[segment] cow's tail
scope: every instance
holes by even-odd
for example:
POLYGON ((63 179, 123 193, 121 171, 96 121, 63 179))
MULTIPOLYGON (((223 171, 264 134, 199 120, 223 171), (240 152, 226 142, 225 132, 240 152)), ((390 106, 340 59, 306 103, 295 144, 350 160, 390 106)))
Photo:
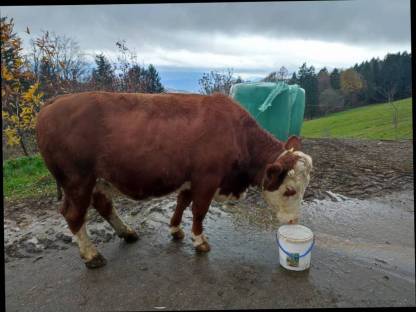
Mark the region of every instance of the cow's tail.
POLYGON ((62 200, 62 187, 58 181, 56 179, 55 182, 56 180, 57 194, 57 200, 60 201, 62 200))

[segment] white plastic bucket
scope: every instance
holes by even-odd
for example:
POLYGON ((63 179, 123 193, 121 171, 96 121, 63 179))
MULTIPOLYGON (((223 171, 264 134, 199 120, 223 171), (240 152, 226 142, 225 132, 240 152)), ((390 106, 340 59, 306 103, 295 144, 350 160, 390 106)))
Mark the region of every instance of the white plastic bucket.
POLYGON ((312 231, 308 228, 302 225, 294 224, 296 225, 283 225, 278 230, 277 242, 279 250, 279 258, 280 264, 286 269, 296 271, 300 271, 310 268, 311 253, 314 243, 314 236, 312 231))

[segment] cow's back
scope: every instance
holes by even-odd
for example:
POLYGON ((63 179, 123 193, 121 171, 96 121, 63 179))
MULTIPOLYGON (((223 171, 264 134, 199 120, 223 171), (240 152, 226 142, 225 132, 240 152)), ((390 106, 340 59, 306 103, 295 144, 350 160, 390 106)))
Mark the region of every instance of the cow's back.
POLYGON ((110 181, 128 194, 133 189, 141 189, 143 193, 163 194, 192 179, 192 173, 214 170, 227 171, 236 158, 247 153, 241 140, 245 140, 239 128, 241 119, 247 118, 248 113, 227 97, 220 95, 210 96, 175 94, 162 94, 158 95, 146 94, 89 92, 62 96, 43 108, 38 118, 37 132, 39 148, 48 167, 54 175, 59 177, 75 170, 81 174, 92 174, 110 181))

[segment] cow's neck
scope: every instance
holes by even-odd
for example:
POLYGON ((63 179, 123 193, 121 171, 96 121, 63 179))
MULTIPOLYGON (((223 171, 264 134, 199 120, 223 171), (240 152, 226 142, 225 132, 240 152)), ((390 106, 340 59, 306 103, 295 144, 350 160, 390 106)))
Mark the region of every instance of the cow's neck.
POLYGON ((251 175, 251 185, 256 186, 261 186, 266 167, 267 165, 272 163, 284 150, 284 145, 270 134, 262 129, 258 128, 249 132, 249 139, 250 149, 251 163, 250 167, 251 175))

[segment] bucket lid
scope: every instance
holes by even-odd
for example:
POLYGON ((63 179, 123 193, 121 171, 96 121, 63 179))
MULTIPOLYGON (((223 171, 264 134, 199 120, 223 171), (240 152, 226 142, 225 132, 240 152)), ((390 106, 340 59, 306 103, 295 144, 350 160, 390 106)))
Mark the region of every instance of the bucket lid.
POLYGON ((298 242, 305 242, 311 240, 313 237, 313 232, 308 228, 302 225, 294 224, 296 225, 284 225, 282 226, 278 229, 279 237, 281 236, 287 240, 287 241, 298 242))

